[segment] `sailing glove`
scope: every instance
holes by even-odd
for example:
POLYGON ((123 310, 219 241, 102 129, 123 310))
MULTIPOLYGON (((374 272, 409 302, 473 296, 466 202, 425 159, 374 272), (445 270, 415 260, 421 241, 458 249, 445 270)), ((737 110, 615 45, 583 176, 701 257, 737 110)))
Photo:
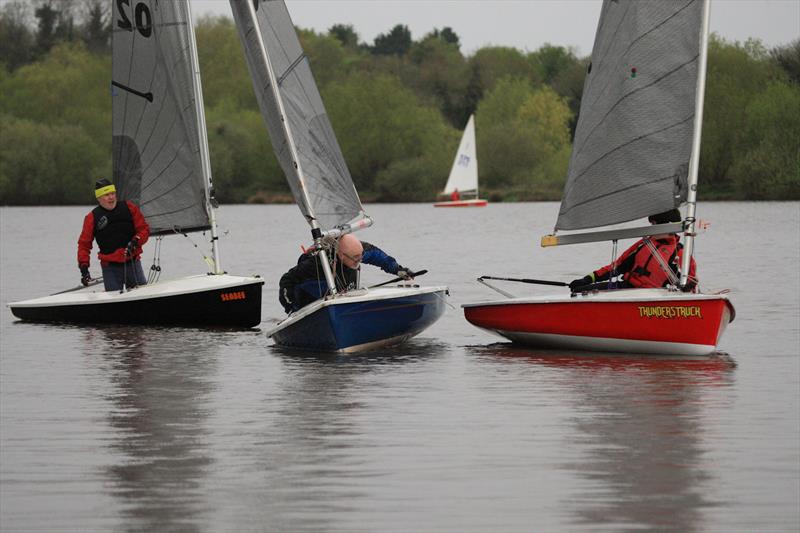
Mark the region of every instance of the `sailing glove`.
POLYGON ((280 288, 279 295, 279 301, 283 307, 286 313, 291 313, 293 310, 293 303, 289 295, 289 291, 288 287, 280 288))
POLYGON ((591 284, 594 282, 593 276, 587 275, 582 278, 574 280, 569 283, 569 287, 573 292, 580 287, 591 284))
POLYGON ((401 267, 397 272, 397 276, 405 280, 409 280, 414 278, 413 277, 414 272, 410 269, 406 267, 401 267))
POLYGON ((127 245, 126 247, 125 254, 127 257, 132 257, 135 252, 135 251, 139 244, 139 239, 135 236, 127 245))
POLYGON ((79 269, 81 273, 81 284, 84 286, 88 286, 91 280, 91 276, 89 272, 89 268, 88 264, 80 264, 79 269))

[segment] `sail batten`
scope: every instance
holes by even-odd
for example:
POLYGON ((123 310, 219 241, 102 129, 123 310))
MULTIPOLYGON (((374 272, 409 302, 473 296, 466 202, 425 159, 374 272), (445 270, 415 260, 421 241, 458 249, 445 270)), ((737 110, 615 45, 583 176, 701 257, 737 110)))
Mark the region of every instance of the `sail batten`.
POLYGON ((186 0, 170 1, 138 0, 135 11, 125 2, 112 2, 112 153, 114 178, 120 198, 133 201, 141 207, 153 234, 172 233, 176 227, 199 231, 211 228, 207 204, 207 190, 209 178, 201 160, 200 136, 205 134, 198 115, 191 54, 193 49, 188 4, 186 0))
POLYGON ((603 5, 589 69, 587 75, 568 173, 555 230, 572 230, 598 227, 625 222, 677 207, 687 199, 688 163, 691 155, 700 42, 702 0, 690 0, 679 3, 656 0, 606 0, 603 5))
POLYGON ((284 3, 277 1, 257 1, 252 7, 248 0, 231 0, 230 3, 242 44, 259 106, 277 159, 286 177, 296 202, 306 220, 324 230, 348 225, 364 216, 362 206, 312 75, 308 58, 303 51, 284 3))

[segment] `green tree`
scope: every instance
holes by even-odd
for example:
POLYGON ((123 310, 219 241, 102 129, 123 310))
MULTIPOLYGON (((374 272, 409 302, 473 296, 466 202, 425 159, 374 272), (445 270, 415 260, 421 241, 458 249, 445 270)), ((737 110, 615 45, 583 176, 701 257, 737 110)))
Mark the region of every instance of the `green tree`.
POLYGON ((539 79, 548 84, 553 86, 554 81, 565 71, 578 62, 578 61, 572 49, 546 43, 536 51, 528 54, 528 58, 532 66, 538 74, 539 79))
POLYGON ((225 17, 202 17, 197 23, 195 32, 198 45, 198 54, 202 79, 204 102, 208 109, 218 106, 223 102, 230 102, 228 108, 258 110, 257 103, 241 43, 232 19, 225 17))
POLYGON ((19 119, 0 113, 0 130, 4 139, 0 146, 0 204, 48 205, 88 203, 91 198, 91 185, 97 175, 110 175, 110 163, 107 150, 97 145, 80 127, 71 125, 45 125, 25 119, 19 119))
POLYGON ((731 43, 712 35, 709 46, 700 167, 701 194, 731 195, 733 191, 731 170, 745 148, 743 144, 743 133, 747 128, 747 117, 745 112, 749 103, 772 81, 780 77, 780 72, 773 62, 769 61, 767 52, 758 41, 749 41, 743 44, 737 42, 731 43))
POLYGON ((48 125, 76 125, 89 135, 98 146, 108 146, 110 151, 111 109, 109 74, 111 70, 110 57, 90 54, 82 43, 64 43, 56 46, 41 61, 21 67, 3 82, 1 89, 4 96, 0 102, 0 112, 48 125))
POLYGON ((14 1, 2 6, 0 10, 0 59, 5 65, 7 69, 12 71, 29 62, 33 57, 34 36, 28 27, 27 18, 28 13, 26 5, 20 1, 14 1))
POLYGON ((81 28, 82 39, 86 44, 89 50, 95 53, 110 53, 111 26, 109 14, 109 7, 104 0, 84 0, 85 19, 81 28))
POLYGON ((416 68, 414 73, 406 80, 406 84, 414 89, 423 99, 439 108, 450 123, 457 127, 464 126, 472 110, 468 109, 467 92, 469 77, 469 69, 466 61, 456 46, 430 33, 426 38, 414 44, 408 55, 411 62, 416 68))
POLYGON ((333 80, 341 78, 346 75, 345 61, 346 53, 344 48, 337 38, 326 35, 319 35, 312 31, 302 30, 298 32, 302 47, 308 57, 316 83, 321 87, 333 80))
POLYGON ((525 80, 532 85, 538 85, 543 82, 537 71, 533 69, 530 63, 523 53, 513 48, 503 47, 484 47, 477 51, 469 60, 469 64, 475 70, 471 80, 478 85, 472 89, 482 96, 493 90, 500 79, 508 77, 525 80))
POLYGON ((770 54, 779 66, 784 70, 791 81, 800 85, 800 37, 791 43, 784 46, 780 46, 773 49, 770 54))
POLYGON ((359 36, 352 25, 335 24, 329 28, 328 35, 338 40, 343 47, 354 49, 358 48, 359 42, 359 36))
MULTIPOLYGON (((448 167, 457 144, 458 132, 446 125, 438 111, 433 108, 420 105, 413 92, 403 87, 397 79, 386 76, 371 77, 362 73, 330 84, 323 93, 324 100, 347 163, 357 188, 362 193, 380 189, 386 193, 384 198, 393 199, 396 173, 388 174, 384 172, 393 164, 406 159, 420 159, 427 162, 442 157, 444 167, 448 167)), ((414 183, 429 196, 445 182, 446 174, 434 176, 423 174, 414 177, 414 183)))
POLYGON ((569 154, 569 122, 572 114, 563 99, 547 86, 535 90, 524 80, 505 78, 499 81, 493 91, 488 94, 478 107, 476 126, 478 157, 480 163, 482 184, 489 189, 515 188, 522 195, 545 192, 549 197, 557 197, 562 186, 569 154))
POLYGON ((745 110, 746 126, 742 138, 743 153, 736 159, 731 172, 738 198, 752 200, 800 200, 800 86, 775 80, 750 102, 745 110))
POLYGON ((387 34, 380 34, 374 39, 374 43, 371 49, 372 53, 378 55, 389 55, 404 56, 410 48, 412 43, 411 33, 408 27, 404 25, 398 24, 387 34))
POLYGON ((227 104, 209 110, 207 114, 207 123, 212 174, 217 198, 224 203, 244 203, 260 191, 289 191, 285 178, 275 158, 262 117, 257 110, 236 109, 227 104))

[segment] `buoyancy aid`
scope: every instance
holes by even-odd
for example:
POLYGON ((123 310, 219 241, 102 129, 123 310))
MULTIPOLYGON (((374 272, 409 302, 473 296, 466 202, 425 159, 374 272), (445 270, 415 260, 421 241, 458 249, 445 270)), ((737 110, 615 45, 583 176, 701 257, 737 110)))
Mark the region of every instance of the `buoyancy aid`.
MULTIPOLYGON (((638 241, 619 256, 618 260, 593 272, 594 281, 610 279, 614 275, 622 275, 624 280, 630 287, 643 288, 656 288, 666 286, 669 281, 669 276, 663 269, 657 259, 654 257, 643 239, 638 241)), ((673 264, 678 250, 678 235, 670 234, 664 237, 651 240, 658 252, 662 257, 667 265, 673 264)))
POLYGON ((95 207, 92 212, 94 219, 94 236, 99 248, 100 253, 106 255, 113 253, 117 249, 126 247, 135 233, 135 228, 132 215, 126 201, 119 201, 113 210, 107 210, 100 206, 95 207))
MULTIPOLYGON (((633 287, 648 288, 658 288, 669 284, 669 274, 665 272, 660 263, 653 255, 649 247, 643 242, 634 255, 633 263, 630 269, 623 274, 623 279, 633 287)), ((669 265, 674 262, 677 251, 678 237, 674 235, 669 235, 663 238, 651 240, 659 254, 664 259, 664 264, 669 265)))

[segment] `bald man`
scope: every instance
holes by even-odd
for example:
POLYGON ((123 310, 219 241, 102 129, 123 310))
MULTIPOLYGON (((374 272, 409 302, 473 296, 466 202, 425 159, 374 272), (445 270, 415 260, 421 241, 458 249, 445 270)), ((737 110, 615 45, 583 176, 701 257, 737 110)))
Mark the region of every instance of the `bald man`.
MULTIPOLYGON (((338 239, 331 269, 335 279, 337 291, 344 292, 358 287, 358 274, 361 262, 376 266, 387 272, 410 280, 412 271, 398 264, 396 260, 377 247, 367 242, 362 242, 352 234, 346 234, 338 239)), ((281 277, 279 285, 279 301, 287 313, 295 311, 322 297, 328 292, 328 288, 318 254, 306 253, 299 258, 298 264, 281 277)))

